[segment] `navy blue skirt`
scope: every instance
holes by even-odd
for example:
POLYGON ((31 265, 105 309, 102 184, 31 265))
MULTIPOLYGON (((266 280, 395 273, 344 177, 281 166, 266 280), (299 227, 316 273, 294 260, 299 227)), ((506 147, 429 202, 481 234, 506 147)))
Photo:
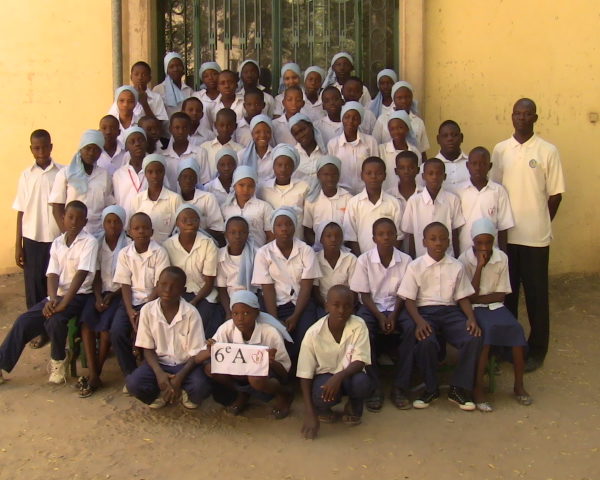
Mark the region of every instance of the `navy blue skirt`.
POLYGON ((504 306, 494 310, 484 307, 477 307, 473 309, 478 323, 483 333, 483 345, 489 345, 511 347, 527 346, 523 328, 509 310, 504 306))
POLYGON ((118 308, 121 303, 121 297, 119 296, 113 298, 108 307, 104 312, 98 312, 95 307, 95 295, 91 294, 89 297, 79 318, 80 323, 85 323, 92 331, 97 332, 109 331, 111 327, 113 319, 118 308))

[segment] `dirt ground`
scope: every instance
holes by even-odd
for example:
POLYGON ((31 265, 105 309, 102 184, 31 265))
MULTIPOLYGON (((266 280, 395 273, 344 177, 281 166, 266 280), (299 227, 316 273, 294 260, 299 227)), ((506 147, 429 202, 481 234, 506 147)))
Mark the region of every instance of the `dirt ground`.
MULTIPOLYGON (((244 417, 229 418, 212 399, 191 413, 178 404, 155 412, 134 399, 121 394, 122 380, 114 358, 108 359, 104 388, 88 399, 80 399, 72 386, 48 386, 46 368, 48 347, 38 352, 27 348, 16 369, 7 377, 11 380, 0 387, 0 479, 187 479, 196 478, 283 479, 378 479, 382 480, 452 478, 503 479, 600 479, 600 397, 597 376, 600 367, 597 331, 600 319, 600 276, 569 275, 551 279, 552 330, 550 351, 543 369, 526 376, 526 386, 536 402, 530 407, 519 406, 511 396, 512 378, 510 364, 503 364, 496 393, 490 397, 496 409, 495 413, 463 412, 443 397, 426 410, 397 411, 388 401, 380 414, 365 413, 362 426, 350 427, 340 424, 322 425, 319 439, 312 441, 301 439, 302 399, 296 398, 291 416, 281 422, 268 417, 267 407, 256 403, 244 417)), ((0 338, 4 337, 17 314, 24 309, 21 275, 0 277, 0 338)))

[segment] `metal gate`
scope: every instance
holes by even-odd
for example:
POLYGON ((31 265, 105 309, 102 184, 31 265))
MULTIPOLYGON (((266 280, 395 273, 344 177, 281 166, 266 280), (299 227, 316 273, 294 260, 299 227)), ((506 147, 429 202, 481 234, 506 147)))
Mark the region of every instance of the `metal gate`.
POLYGON ((193 79, 196 88, 200 83, 197 68, 202 62, 213 60, 225 68, 237 70, 240 63, 247 58, 256 59, 261 66, 271 70, 274 84, 278 81, 281 64, 294 61, 303 69, 315 64, 327 69, 331 56, 340 51, 348 51, 354 56, 356 72, 371 89, 376 89, 376 73, 383 68, 398 68, 399 51, 398 32, 398 0, 157 0, 158 48, 159 55, 169 50, 177 51, 185 57, 188 83, 193 79))

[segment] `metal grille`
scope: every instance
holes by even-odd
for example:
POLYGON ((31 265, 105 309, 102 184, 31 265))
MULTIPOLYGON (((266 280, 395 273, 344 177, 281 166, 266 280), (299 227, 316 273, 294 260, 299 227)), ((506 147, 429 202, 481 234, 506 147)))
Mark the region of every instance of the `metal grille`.
POLYGON ((200 85, 196 67, 205 61, 214 60, 224 67, 237 70, 240 63, 247 58, 256 59, 261 66, 270 69, 275 84, 282 64, 293 61, 304 69, 311 65, 327 67, 332 56, 339 51, 348 51, 354 56, 356 72, 373 91, 376 87, 376 76, 378 71, 385 67, 398 69, 398 0, 166 0, 157 0, 159 56, 168 50, 174 50, 185 56, 188 82, 200 85))

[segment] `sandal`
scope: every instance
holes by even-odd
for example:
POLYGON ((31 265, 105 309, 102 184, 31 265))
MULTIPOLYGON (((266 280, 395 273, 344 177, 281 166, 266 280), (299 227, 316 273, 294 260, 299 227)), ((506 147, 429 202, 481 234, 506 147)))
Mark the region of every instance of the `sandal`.
POLYGON ((351 407, 350 400, 344 405, 344 412, 342 416, 342 422, 347 425, 352 426, 356 426, 363 422, 362 421, 361 417, 354 414, 351 407))
POLYGON ((520 395, 516 395, 515 393, 515 397, 518 403, 524 406, 530 406, 533 402, 533 401, 532 397, 528 394, 520 395))
POLYGON ((401 388, 394 387, 391 392, 391 398, 392 402, 398 409, 403 410, 407 410, 412 408, 412 403, 408 398, 404 390, 400 389, 401 388))
POLYGON ((318 415, 319 422, 326 424, 328 424, 335 423, 338 419, 339 418, 337 414, 331 410, 329 410, 325 412, 318 415))
POLYGON ((481 403, 476 403, 476 408, 480 411, 486 413, 494 412, 492 411, 494 410, 492 406, 489 402, 479 402, 481 403))
POLYGON ((272 415, 276 418, 274 419, 280 420, 286 418, 290 413, 290 409, 288 408, 283 408, 273 407, 271 411, 272 415))
POLYGON ((366 400, 366 407, 369 412, 376 413, 382 410, 384 400, 383 391, 377 390, 370 398, 366 400))
POLYGON ((79 398, 87 398, 91 396, 97 389, 97 387, 89 384, 87 377, 80 377, 80 381, 81 383, 79 389, 79 398))

